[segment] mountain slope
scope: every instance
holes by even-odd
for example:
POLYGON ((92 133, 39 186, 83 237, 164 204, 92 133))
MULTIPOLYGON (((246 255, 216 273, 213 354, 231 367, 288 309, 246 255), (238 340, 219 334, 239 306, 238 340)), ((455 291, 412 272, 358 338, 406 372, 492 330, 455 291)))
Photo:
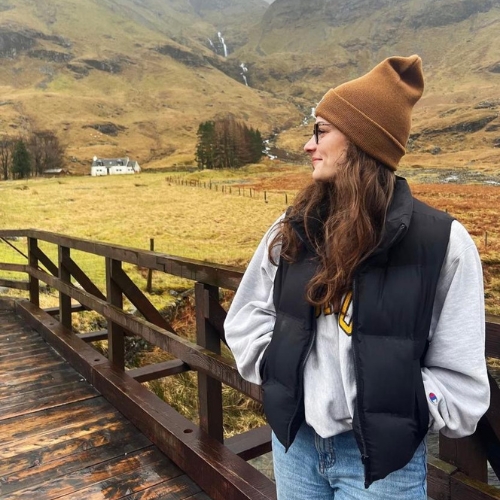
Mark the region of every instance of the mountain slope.
POLYGON ((421 54, 427 83, 424 96, 416 107, 407 165, 476 166, 497 170, 500 161, 500 45, 496 40, 500 22, 500 0, 308 0, 276 0, 268 6, 263 0, 0 0, 0 106, 0 132, 14 136, 32 129, 53 129, 67 146, 71 170, 86 172, 92 156, 131 156, 143 165, 152 166, 193 163, 198 123, 228 113, 269 135, 278 132, 277 145, 291 153, 299 152, 309 132, 311 109, 327 89, 364 73, 385 57, 395 54, 421 54))
POLYGON ((3 70, 0 74, 0 88, 4 114, 3 131, 13 135, 31 129, 53 129, 68 146, 68 155, 74 158, 74 167, 86 165, 93 156, 121 156, 127 154, 143 164, 171 156, 169 163, 192 161, 198 123, 230 110, 235 116, 266 132, 273 126, 267 115, 269 108, 275 109, 275 125, 286 121, 296 113, 292 105, 279 101, 267 93, 245 86, 238 63, 229 61, 211 51, 207 39, 216 35, 215 27, 201 18, 189 1, 125 0, 18 0, 0 3, 0 56, 3 70))
MULTIPOLYGON (((429 151, 438 151, 430 161, 452 165, 469 163, 476 158, 493 168, 500 158, 500 121, 497 116, 500 109, 500 46, 497 33, 500 28, 500 0, 311 0, 306 3, 299 0, 275 0, 250 35, 249 43, 235 55, 247 61, 252 85, 270 90, 283 97, 293 96, 295 102, 302 106, 304 113, 319 100, 327 89, 364 73, 384 58, 394 54, 409 55, 417 52, 422 58, 426 80, 425 94, 415 111, 415 134, 410 145, 415 153, 409 161, 418 164, 429 156, 429 151)), ((293 147, 300 143, 303 133, 299 127, 280 138, 282 147, 293 147)))

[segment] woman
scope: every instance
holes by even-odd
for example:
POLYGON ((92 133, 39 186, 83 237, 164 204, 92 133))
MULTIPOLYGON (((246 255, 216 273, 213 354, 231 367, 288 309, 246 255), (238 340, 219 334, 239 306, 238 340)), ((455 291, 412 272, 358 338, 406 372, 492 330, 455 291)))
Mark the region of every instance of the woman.
POLYGON ((412 499, 426 500, 426 434, 429 429, 454 437, 470 435, 489 404, 489 392, 484 355, 484 303, 481 265, 475 245, 463 226, 451 217, 414 199, 405 180, 394 175, 409 136, 412 109, 424 90, 420 57, 389 57, 364 76, 329 90, 317 106, 313 137, 303 147, 313 163, 312 183, 301 191, 289 211, 268 231, 253 257, 233 301, 225 323, 226 338, 243 378, 263 386, 264 410, 273 431, 273 458, 279 500, 412 499))

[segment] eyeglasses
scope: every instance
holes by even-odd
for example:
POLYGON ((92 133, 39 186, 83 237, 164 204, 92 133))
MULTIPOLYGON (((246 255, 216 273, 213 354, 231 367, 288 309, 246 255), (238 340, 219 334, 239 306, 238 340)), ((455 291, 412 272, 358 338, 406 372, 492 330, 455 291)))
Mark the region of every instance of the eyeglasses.
POLYGON ((318 122, 313 125, 313 134, 315 141, 316 144, 319 144, 319 139, 320 133, 324 132, 318 128, 321 126, 321 127, 325 126, 329 126, 331 124, 324 122, 318 122))

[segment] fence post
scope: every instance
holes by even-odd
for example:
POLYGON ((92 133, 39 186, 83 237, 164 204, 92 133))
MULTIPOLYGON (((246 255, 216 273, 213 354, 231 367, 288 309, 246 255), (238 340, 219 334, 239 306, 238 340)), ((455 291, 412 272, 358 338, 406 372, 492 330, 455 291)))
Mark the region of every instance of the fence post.
MULTIPOLYGON (((28 237, 28 265, 34 269, 38 269, 38 260, 36 256, 36 251, 38 247, 38 242, 36 238, 28 237)), ((29 294, 30 302, 35 305, 39 307, 40 303, 39 298, 40 289, 39 291, 39 280, 29 275, 29 294)))
POLYGON ((462 472, 473 479, 487 483, 487 460, 486 451, 478 436, 474 435, 458 439, 447 438, 441 434, 439 436, 439 458, 444 461, 456 466, 462 472))
MULTIPOLYGON (((72 327, 71 298, 71 297, 59 291, 59 320, 66 328, 71 329, 72 327)), ((71 275, 64 263, 65 260, 70 258, 70 248, 58 245, 58 278, 64 283, 69 285, 71 282, 71 275)))
MULTIPOLYGON (((153 273, 152 269, 148 269, 147 282, 147 291, 148 293, 152 293, 152 273, 153 273)), ((154 243, 154 238, 150 238, 150 251, 154 251, 155 246, 154 243)))
MULTIPOLYGON (((109 318, 107 322, 108 338, 108 357, 111 362, 120 369, 124 369, 124 363, 125 351, 124 341, 125 333, 122 327, 114 323, 109 318)), ((114 275, 121 270, 121 262, 106 256, 106 278, 107 302, 121 309, 123 308, 123 296, 120 288, 113 279, 114 275)))
MULTIPOLYGON (((222 384, 218 381, 204 374, 198 372, 198 386, 200 427, 218 441, 223 443, 223 423, 222 400, 222 384)), ((197 282, 195 285, 195 297, 197 344, 206 348, 217 354, 220 354, 220 337, 210 324, 208 320, 210 316, 210 299, 219 301, 218 295, 219 291, 218 287, 197 282)))

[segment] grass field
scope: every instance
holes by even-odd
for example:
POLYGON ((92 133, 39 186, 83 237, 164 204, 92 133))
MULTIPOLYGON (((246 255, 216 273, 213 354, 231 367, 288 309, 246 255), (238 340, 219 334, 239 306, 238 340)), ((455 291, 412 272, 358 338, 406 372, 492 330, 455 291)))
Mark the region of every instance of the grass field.
MULTIPOLYGON (((228 172, 158 173, 94 178, 87 176, 0 182, 0 229, 35 228, 101 241, 139 248, 148 249, 150 238, 155 238, 155 251, 211 262, 245 267, 259 241, 267 229, 292 200, 295 192, 310 179, 309 167, 284 165, 272 166, 263 164, 228 172)), ((500 188, 496 186, 474 185, 412 184, 412 190, 417 197, 453 215, 463 223, 475 240, 484 265, 487 309, 489 313, 500 314, 500 220, 497 213, 500 202, 500 188)), ((0 260, 8 260, 13 252, 8 246, 0 241, 0 260)), ((161 277, 155 276, 159 288, 164 288, 161 277)))

